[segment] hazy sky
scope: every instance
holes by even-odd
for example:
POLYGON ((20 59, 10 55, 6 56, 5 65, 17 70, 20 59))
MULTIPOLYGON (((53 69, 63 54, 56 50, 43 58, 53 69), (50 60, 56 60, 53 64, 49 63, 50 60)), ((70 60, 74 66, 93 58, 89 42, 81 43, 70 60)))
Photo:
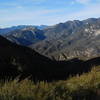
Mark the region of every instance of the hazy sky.
POLYGON ((60 22, 64 22, 70 20, 80 20, 92 17, 100 17, 100 0, 0 0, 0 27, 4 27, 16 25, 39 25, 43 24, 50 25, 56 24, 60 22))

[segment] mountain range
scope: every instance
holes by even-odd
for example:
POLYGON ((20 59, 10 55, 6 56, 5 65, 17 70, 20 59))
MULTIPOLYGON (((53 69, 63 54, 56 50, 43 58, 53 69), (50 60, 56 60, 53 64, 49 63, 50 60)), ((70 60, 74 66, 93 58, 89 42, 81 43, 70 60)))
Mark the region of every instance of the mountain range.
POLYGON ((45 39, 46 38, 42 30, 38 29, 34 27, 24 27, 26 28, 19 29, 9 32, 8 33, 4 35, 7 39, 11 41, 21 45, 28 46, 32 44, 34 44, 45 39))
POLYGON ((50 26, 42 25, 38 26, 34 25, 17 25, 19 26, 14 26, 6 28, 0 28, 0 35, 3 35, 15 30, 19 30, 25 28, 29 28, 27 27, 31 28, 30 27, 36 28, 41 30, 46 28, 50 26))
POLYGON ((4 37, 11 41, 15 43, 29 47, 35 50, 41 54, 53 59, 58 60, 66 60, 77 57, 84 59, 89 59, 95 57, 100 56, 100 18, 90 18, 82 21, 76 20, 72 21, 68 21, 64 23, 60 23, 53 26, 51 26, 40 29, 39 28, 30 26, 19 29, 18 29, 11 31, 10 31, 5 34, 3 34, 4 37))

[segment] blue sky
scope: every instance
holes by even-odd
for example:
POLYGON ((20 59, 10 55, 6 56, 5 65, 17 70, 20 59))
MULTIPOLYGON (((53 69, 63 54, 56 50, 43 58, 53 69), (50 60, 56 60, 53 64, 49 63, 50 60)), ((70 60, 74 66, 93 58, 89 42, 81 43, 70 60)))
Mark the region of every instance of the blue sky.
POLYGON ((81 20, 86 19, 92 17, 100 17, 100 0, 0 0, 0 27, 5 27, 19 25, 39 25, 43 24, 48 25, 52 25, 56 24, 60 22, 65 22, 69 20, 81 20))

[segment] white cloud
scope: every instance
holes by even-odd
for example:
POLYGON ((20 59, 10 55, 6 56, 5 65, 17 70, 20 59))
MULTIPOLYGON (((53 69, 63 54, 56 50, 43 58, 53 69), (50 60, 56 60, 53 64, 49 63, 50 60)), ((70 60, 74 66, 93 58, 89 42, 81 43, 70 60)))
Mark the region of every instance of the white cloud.
POLYGON ((48 1, 46 0, 32 0, 30 1, 37 2, 42 1, 40 2, 48 1))
POLYGON ((16 8, 20 9, 24 7, 22 6, 16 6, 16 8))
POLYGON ((78 3, 83 4, 87 4, 91 2, 93 0, 74 0, 78 3))
POLYGON ((75 4, 75 1, 71 1, 70 4, 73 5, 75 4))
POLYGON ((20 0, 18 1, 29 2, 37 3, 40 2, 44 2, 48 0, 20 0))
POLYGON ((100 4, 92 4, 94 5, 90 4, 92 5, 88 5, 83 9, 79 11, 73 12, 68 14, 65 10, 65 13, 62 15, 55 15, 42 18, 45 19, 41 22, 44 23, 48 23, 52 25, 56 23, 62 22, 66 22, 68 20, 83 20, 89 18, 93 18, 91 17, 95 18, 99 18, 100 16, 100 9, 99 11, 100 7, 100 4))
POLYGON ((100 4, 92 4, 94 5, 90 4, 92 5, 88 5, 83 9, 79 11, 72 13, 68 14, 70 15, 64 15, 66 16, 62 19, 65 20, 66 18, 69 19, 73 19, 71 20, 79 19, 80 19, 80 20, 89 18, 94 17, 100 17, 100 9, 99 11, 100 7, 100 4))
POLYGON ((12 8, 16 9, 14 8, 19 8, 20 9, 24 7, 25 6, 23 6, 20 4, 12 2, 13 3, 9 3, 5 2, 7 3, 0 3, 0 6, 2 6, 6 8, 7 7, 9 7, 9 9, 12 8))
POLYGON ((46 23, 50 22, 49 19, 48 15, 47 17, 48 14, 51 15, 54 13, 56 13, 60 11, 58 10, 44 10, 30 11, 26 11, 22 12, 21 10, 21 12, 17 12, 13 13, 13 14, 8 11, 10 10, 6 10, 5 12, 1 10, 0 11, 1 12, 0 19, 0 23, 4 26, 8 26, 10 22, 10 25, 24 24, 28 23, 26 24, 41 24, 39 23, 43 24, 41 23, 46 24, 45 22, 48 22, 46 23))
POLYGON ((0 6, 16 6, 17 4, 13 2, 9 3, 7 2, 3 2, 5 3, 0 3, 0 6))
MULTIPOLYGON (((51 10, 46 9, 48 10, 42 8, 41 10, 39 9, 36 10, 32 9, 31 10, 26 8, 24 8, 20 10, 16 10, 16 8, 12 10, 6 9, 4 10, 0 9, 0 24, 2 24, 2 26, 14 25, 23 24, 38 24, 36 25, 43 24, 48 24, 50 25, 55 24, 60 22, 64 22, 68 20, 75 20, 80 19, 80 20, 89 18, 94 17, 100 17, 100 3, 96 4, 98 3, 94 4, 90 3, 90 4, 88 3, 92 0, 73 0, 76 1, 79 3, 86 4, 88 5, 84 5, 86 6, 82 8, 84 9, 79 9, 78 11, 74 10, 76 11, 69 12, 68 13, 67 8, 63 9, 59 8, 60 9, 56 8, 51 10)), ((22 8, 22 6, 18 5, 15 6, 18 8, 22 8)), ((72 4, 76 5, 76 2, 72 2, 72 4)), ((36 1, 40 1, 42 0, 38 0, 36 1)))

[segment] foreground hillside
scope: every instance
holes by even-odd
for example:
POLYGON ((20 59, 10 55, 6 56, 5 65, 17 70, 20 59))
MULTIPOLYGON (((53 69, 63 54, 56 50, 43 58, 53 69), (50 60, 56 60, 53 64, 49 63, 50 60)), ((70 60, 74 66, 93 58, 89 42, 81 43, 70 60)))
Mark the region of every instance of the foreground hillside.
POLYGON ((44 82, 43 81, 35 84, 35 83, 27 79, 19 82, 18 77, 16 80, 12 81, 7 81, 5 82, 1 81, 0 84, 0 100, 100 100, 100 66, 96 67, 98 68, 93 68, 91 72, 84 74, 80 76, 77 75, 77 76, 67 79, 69 80, 54 82, 50 83, 44 82))
POLYGON ((17 45, 17 44, 12 43, 6 39, 0 36, 0 78, 2 79, 9 77, 13 77, 13 78, 20 75, 22 79, 23 78, 28 77, 28 76, 32 76, 32 79, 36 81, 39 80, 45 80, 49 81, 56 80, 63 80, 67 78, 71 75, 82 74, 83 72, 87 72, 91 70, 92 66, 100 65, 100 57, 92 59, 85 61, 78 59, 78 58, 66 61, 58 61, 52 60, 46 57, 41 55, 33 50, 29 48, 17 45))
POLYGON ((66 61, 58 61, 52 60, 40 54, 29 48, 15 44, 0 36, 0 100, 100 100, 100 57, 99 57, 84 61, 77 58, 66 61), (12 81, 9 80, 13 78, 16 80, 12 81), (75 77, 69 78, 69 76, 77 76, 75 77), (98 66, 93 69, 92 69, 94 66, 98 66), (22 80, 26 78, 29 77, 28 79, 24 80, 22 80), (20 78, 16 79, 15 78, 15 77, 19 77, 20 78), (91 68, 92 70, 90 73, 91 68), (32 81, 29 80, 31 79, 32 81))

